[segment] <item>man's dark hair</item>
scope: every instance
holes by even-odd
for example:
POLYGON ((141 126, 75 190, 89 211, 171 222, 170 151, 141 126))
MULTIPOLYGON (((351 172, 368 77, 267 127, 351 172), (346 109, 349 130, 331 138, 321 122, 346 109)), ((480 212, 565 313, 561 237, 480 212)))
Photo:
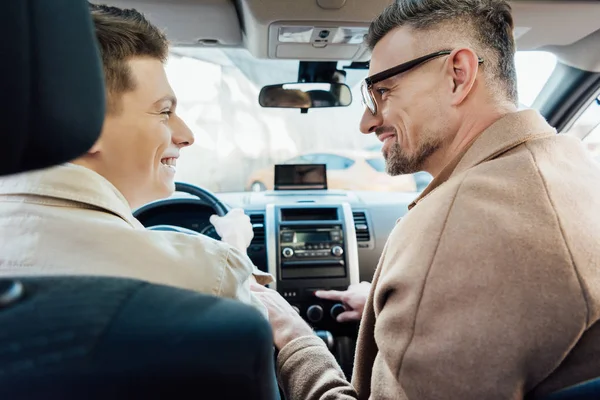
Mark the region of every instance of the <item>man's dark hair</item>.
POLYGON ((447 23, 456 24, 457 28, 467 27, 472 35, 473 45, 493 56, 491 60, 489 55, 485 61, 485 66, 492 77, 498 81, 509 99, 517 105, 518 101, 516 74, 516 69, 514 61, 515 47, 513 32, 514 25, 510 6, 506 0, 397 0, 385 9, 382 14, 371 23, 366 41, 371 50, 389 32, 398 27, 407 26, 417 31, 426 31, 447 23))
POLYGON ((102 58, 107 94, 107 112, 116 112, 119 108, 119 94, 135 89, 136 82, 134 82, 127 64, 128 60, 138 57, 149 57, 165 62, 168 56, 168 41, 163 32, 153 25, 139 12, 134 9, 122 9, 115 7, 90 3, 89 5, 102 58))

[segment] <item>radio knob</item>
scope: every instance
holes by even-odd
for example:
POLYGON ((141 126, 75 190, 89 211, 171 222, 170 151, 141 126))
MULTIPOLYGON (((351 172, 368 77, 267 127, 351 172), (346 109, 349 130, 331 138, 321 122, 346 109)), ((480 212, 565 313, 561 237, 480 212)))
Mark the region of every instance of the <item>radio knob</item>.
POLYGON ((345 311, 346 311, 345 307, 342 304, 338 303, 333 305, 330 311, 330 314, 333 319, 336 320, 339 315, 345 311))
POLYGON ((306 315, 308 320, 314 323, 316 323, 322 320, 323 316, 323 310, 321 306, 319 305, 311 305, 307 310, 306 315))
POLYGON ((300 311, 299 307, 298 307, 294 305, 292 305, 292 307, 299 315, 300 313, 300 311))
POLYGON ((343 255, 344 251, 342 247, 340 246, 333 246, 331 250, 331 252, 334 256, 338 257, 342 255, 343 255))
POLYGON ((289 258, 293 256, 294 254, 294 250, 291 248, 287 247, 282 250, 282 254, 285 258, 289 258))

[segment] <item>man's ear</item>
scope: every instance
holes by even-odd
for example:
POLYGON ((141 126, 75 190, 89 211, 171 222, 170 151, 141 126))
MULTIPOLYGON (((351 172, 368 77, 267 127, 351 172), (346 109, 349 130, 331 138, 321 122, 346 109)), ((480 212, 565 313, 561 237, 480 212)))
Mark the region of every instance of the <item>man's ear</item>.
POLYGON ((477 75, 479 67, 479 59, 476 53, 472 50, 468 48, 463 48, 452 51, 448 59, 448 69, 447 71, 452 81, 452 95, 451 104, 455 106, 461 104, 472 91, 477 75))

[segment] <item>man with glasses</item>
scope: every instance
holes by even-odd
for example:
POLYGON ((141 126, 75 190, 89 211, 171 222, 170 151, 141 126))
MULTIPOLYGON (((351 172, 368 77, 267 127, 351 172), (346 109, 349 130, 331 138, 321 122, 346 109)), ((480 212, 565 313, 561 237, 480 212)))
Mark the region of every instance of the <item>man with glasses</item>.
POLYGON ((428 188, 410 205, 408 214, 394 227, 383 252, 361 320, 352 383, 348 382, 324 345, 277 292, 257 286, 253 289, 268 308, 277 348, 279 380, 289 399, 517 399, 529 394, 537 396, 595 377, 600 369, 600 253, 597 240, 600 236, 600 187, 589 183, 600 182, 600 170, 577 139, 557 135, 536 110, 518 111, 511 8, 505 0, 401 0, 390 6, 372 23, 367 40, 372 50, 370 70, 362 91, 366 107, 360 126, 364 134, 375 133, 382 142, 387 171, 391 176, 424 170, 435 176, 428 188))

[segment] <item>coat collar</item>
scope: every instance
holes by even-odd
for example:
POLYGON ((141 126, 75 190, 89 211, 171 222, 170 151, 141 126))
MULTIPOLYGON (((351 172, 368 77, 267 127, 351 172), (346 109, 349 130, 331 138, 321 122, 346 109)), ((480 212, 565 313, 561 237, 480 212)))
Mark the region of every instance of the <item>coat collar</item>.
POLYGON ((0 178, 0 195, 33 195, 76 202, 102 209, 118 216, 133 226, 139 226, 139 222, 133 217, 131 208, 124 196, 119 192, 117 188, 101 175, 87 168, 73 164, 64 164, 51 168, 18 174, 0 178))
POLYGON ((555 135, 556 132, 536 110, 529 109, 508 114, 498 120, 485 130, 464 148, 465 149, 446 165, 439 175, 435 177, 423 192, 408 206, 409 210, 430 193, 453 176, 458 174, 489 160, 493 159, 515 147, 526 142, 537 138, 555 135))

